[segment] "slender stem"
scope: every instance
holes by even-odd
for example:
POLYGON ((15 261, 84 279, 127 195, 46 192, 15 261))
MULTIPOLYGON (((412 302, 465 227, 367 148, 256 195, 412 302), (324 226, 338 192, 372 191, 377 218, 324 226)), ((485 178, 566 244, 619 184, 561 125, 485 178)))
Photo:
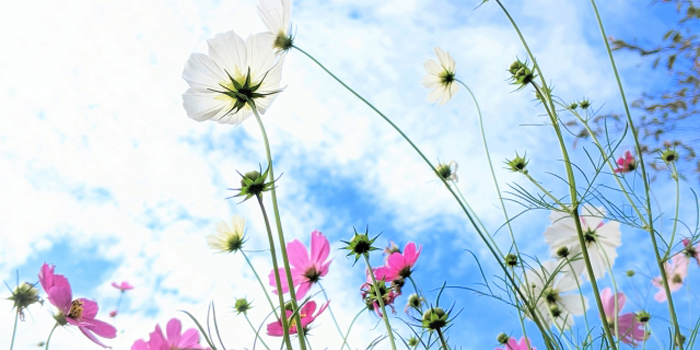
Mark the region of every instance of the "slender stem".
POLYGON ((244 316, 247 322, 251 328, 255 333, 256 338, 260 341, 265 348, 269 350, 270 349, 264 341, 260 335, 258 329, 256 329, 248 317, 247 313, 244 312, 244 316))
POLYGON ((440 328, 439 329, 438 327, 437 332, 442 344, 442 349, 447 350, 449 350, 449 346, 448 346, 440 328))
POLYGON ((14 323, 12 335, 10 347, 10 350, 12 350, 15 338, 18 321, 19 319, 20 310, 19 307, 16 313, 14 323))
MULTIPOLYGON (((278 206, 275 186, 271 186, 271 193, 273 209, 281 252, 292 304, 294 309, 294 316, 296 323, 300 346, 302 350, 306 350, 306 345, 303 326, 301 328, 301 318, 298 311, 298 307, 295 289, 288 257, 278 206)), ((263 137, 269 169, 269 176, 272 181, 275 179, 270 148, 266 132, 260 116, 254 103, 250 103, 263 137)), ((281 310, 285 310, 283 305, 281 310)))
POLYGON ((409 279, 414 289, 414 290, 419 297, 419 305, 418 310, 421 314, 422 316, 423 312, 423 308, 422 307, 424 299, 425 301, 424 295, 417 285, 414 280, 410 275, 409 279))
POLYGON ((450 180, 451 184, 466 207, 474 217, 481 228, 484 232, 486 237, 488 237, 491 243, 496 250, 499 256, 503 256, 503 253, 501 252, 494 239, 480 219, 476 214, 476 213, 471 207, 466 199, 461 192, 459 188, 454 180, 450 180))
MULTIPOLYGON (((374 111, 401 135, 431 169, 433 173, 438 174, 437 170, 422 152, 401 129, 393 123, 390 119, 364 98, 356 92, 331 72, 317 60, 313 56, 296 46, 292 46, 296 49, 310 59, 340 84, 374 111)), ((456 200, 479 236, 496 260, 501 268, 514 285, 517 283, 508 272, 507 268, 503 262, 503 257, 499 255, 492 245, 491 246, 471 214, 460 200, 455 192, 443 178, 439 176, 438 177, 456 200)), ((535 312, 535 308, 531 305, 527 304, 532 319, 542 334, 546 334, 546 330, 535 312)), ((547 346, 552 347, 557 346, 554 341, 545 336, 545 342, 547 346)), ((518 289, 518 293, 523 300, 527 300, 526 296, 518 289)))
POLYGON ((363 254, 368 270, 369 270, 369 274, 372 278, 373 285, 373 289, 375 293, 375 296, 380 306, 382 313, 382 317, 384 321, 388 334, 391 345, 393 350, 396 350, 395 339, 394 341, 393 331, 391 327, 388 319, 388 315, 385 308, 383 297, 380 292, 378 286, 377 282, 369 260, 369 256, 368 252, 363 254))
POLYGON ((581 297, 582 309, 584 310, 584 314, 583 314, 586 327, 586 328, 588 335, 587 337, 589 342, 591 341, 591 335, 590 337, 591 330, 585 310, 586 310, 586 305, 585 301, 583 297, 583 293, 579 279, 579 276, 574 272, 574 268, 572 264, 571 265, 571 260, 567 258, 565 258, 568 265, 577 285, 578 290, 581 297))
POLYGON ((351 322, 343 338, 343 342, 340 348, 341 350, 347 343, 347 339, 353 326, 355 322, 359 317, 365 310, 363 309, 361 309, 356 315, 351 322))
MULTIPOLYGON (((616 339, 617 343, 615 344, 619 347, 620 338, 619 321, 619 313, 618 296, 617 298, 618 291, 618 287, 615 279, 613 273, 611 264, 607 254, 603 249, 603 253, 605 260, 607 269, 610 276, 611 282, 613 287, 614 305, 614 332, 616 339)), ((625 336, 626 334, 622 335, 625 336)))
MULTIPOLYGON (((343 336, 343 333, 337 321, 331 308, 330 304, 327 304, 327 308, 329 311, 333 321, 341 337, 343 336)), ((320 282, 318 282, 319 286, 320 286, 325 299, 326 299, 326 302, 330 302, 326 292, 324 287, 322 286, 320 282)), ((347 343, 348 350, 352 350, 352 347, 348 344, 347 343)))
POLYGON ((526 177, 539 189, 546 195, 562 208, 563 210, 567 211, 569 210, 568 206, 563 203, 556 198, 553 194, 545 189, 544 188, 541 184, 532 177, 529 173, 523 172, 522 174, 526 177))
POLYGON ((275 316, 275 318, 279 318, 275 307, 264 284, 258 274, 256 270, 253 266, 251 262, 243 250, 241 250, 241 252, 248 265, 253 272, 262 289, 265 296, 268 301, 271 308, 275 316))
MULTIPOLYGON (((523 313, 521 309, 520 299, 519 298, 515 298, 517 311, 518 311, 518 315, 521 328, 523 335, 527 340, 528 338, 526 328, 524 322, 524 318, 523 313)), ((526 350, 532 350, 531 344, 528 340, 528 342, 526 342, 527 346, 526 350)), ((511 267, 512 274, 513 274, 515 279, 515 268, 511 267)), ((514 290, 514 294, 515 294, 515 290, 518 286, 511 286, 514 290)), ((527 283, 526 281, 526 285, 528 285, 527 283)))
POLYGON ((289 332, 290 328, 287 317, 283 295, 281 280, 276 254, 274 242, 268 217, 265 210, 261 194, 256 195, 262 213, 268 234, 268 238, 275 277, 278 297, 279 301, 281 318, 284 331, 284 341, 287 345, 288 349, 293 349, 291 343, 289 332))
POLYGON ((683 344, 679 342, 675 342, 675 339, 679 338, 681 334, 669 286, 667 282, 665 269, 662 260, 658 251, 658 246, 656 242, 655 232, 653 228, 653 217, 651 209, 651 202, 649 178, 647 176, 644 162, 644 158, 638 136, 638 132, 634 125, 624 91, 612 53, 598 9, 594 0, 591 0, 591 2, 599 27, 619 89, 628 122, 630 126, 635 143, 636 151, 639 156, 640 165, 645 191, 648 229, 656 257, 658 267, 663 281, 665 281, 664 286, 665 291, 668 297, 668 307, 670 316, 674 329, 674 343, 680 343, 675 345, 681 350, 683 350, 683 344))
POLYGON ((668 245, 670 247, 664 256, 664 260, 667 260, 670 256, 674 242, 677 230, 677 224, 679 220, 680 195, 679 176, 677 169, 674 163, 670 163, 672 171, 671 177, 675 180, 676 194, 676 205, 672 231, 671 238, 668 245))
POLYGON ((119 314, 119 310, 125 291, 122 290, 118 299, 118 301, 115 308, 115 318, 117 314, 118 316, 119 314))
POLYGON ((49 348, 49 344, 54 331, 59 326, 58 321, 53 327, 50 332, 48 337, 46 341, 45 348, 45 350, 48 350, 49 348))

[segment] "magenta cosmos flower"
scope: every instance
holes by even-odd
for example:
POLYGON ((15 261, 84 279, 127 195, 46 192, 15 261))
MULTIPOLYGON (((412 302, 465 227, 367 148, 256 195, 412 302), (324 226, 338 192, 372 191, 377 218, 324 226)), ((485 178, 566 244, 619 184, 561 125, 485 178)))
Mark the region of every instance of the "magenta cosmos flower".
POLYGON ((44 263, 41 268, 38 277, 41 284, 46 293, 49 301, 58 308, 59 312, 55 317, 59 325, 63 326, 69 324, 76 326, 88 339, 105 348, 110 348, 97 339, 96 335, 104 338, 111 339, 116 338, 116 328, 102 321, 94 319, 98 311, 98 306, 96 302, 83 298, 73 300, 71 287, 67 279, 62 275, 54 274, 55 266, 44 263))
POLYGON ((111 284, 114 288, 118 289, 122 292, 124 292, 128 290, 133 290, 131 289, 135 288, 126 281, 123 281, 119 284, 115 283, 117 282, 112 282, 112 284, 111 284))
POLYGON ((636 161, 632 155, 630 151, 626 151, 623 157, 618 158, 617 163, 619 167, 613 171, 619 173, 628 173, 634 171, 636 168, 636 161))
POLYGON ((131 350, 209 350, 210 348, 205 348, 199 345, 200 336, 197 328, 191 328, 181 334, 182 326, 180 320, 173 318, 167 323, 166 330, 166 335, 164 335, 159 325, 157 324, 154 332, 150 333, 150 337, 148 342, 142 340, 138 340, 132 345, 131 350))
MULTIPOLYGON (((669 288, 671 292, 678 291, 683 285, 683 280, 687 277, 689 264, 689 259, 684 254, 680 253, 672 257, 671 263, 665 262, 664 267, 669 284, 669 288)), ((652 285, 660 290, 655 294, 654 299, 659 302, 663 302, 667 300, 667 296, 663 285, 664 281, 663 282, 660 275, 652 280, 652 285)))
MULTIPOLYGON (((330 300, 324 304, 323 304, 316 314, 314 314, 317 306, 314 301, 309 301, 301 307, 300 312, 301 323, 305 333, 307 333, 309 324, 313 322, 328 306, 330 300)), ((284 336, 284 331, 281 318, 276 321, 267 325, 267 333, 271 336, 284 336)), ((293 312, 289 310, 286 310, 287 318, 291 320, 290 328, 289 330, 290 334, 297 334, 297 326, 292 318, 293 312)))
POLYGON ((519 342, 515 340, 516 339, 511 337, 505 345, 507 346, 503 347, 499 347, 494 349, 495 350, 536 350, 536 348, 530 346, 530 342, 527 338, 523 337, 521 338, 519 342))
POLYGON ((688 238, 684 238, 682 241, 684 248, 683 252, 686 256, 688 259, 693 258, 695 259, 699 267, 700 265, 700 254, 698 251, 698 246, 693 246, 688 238))
POLYGON ((420 255, 422 246, 416 250, 416 244, 410 241, 405 247, 403 253, 397 252, 392 253, 387 260, 385 266, 374 269, 375 278, 379 280, 391 281, 403 279, 407 278, 411 275, 412 269, 420 255))
POLYGON ((626 301, 626 296, 621 292, 617 292, 617 312, 615 312, 615 298, 613 297, 611 289, 609 287, 602 290, 600 296, 603 304, 604 312, 611 330, 614 332, 614 322, 617 317, 618 325, 618 333, 616 336, 623 342, 637 347, 638 341, 643 341, 647 339, 644 329, 643 323, 638 321, 635 313, 628 313, 619 316, 620 309, 621 311, 624 306, 626 301))
MULTIPOLYGON (((316 230, 312 232, 311 243, 311 253, 310 256, 306 248, 299 240, 295 240, 287 244, 288 255, 291 266, 291 273, 294 286, 300 286, 296 292, 296 297, 298 300, 302 299, 315 283, 328 273, 328 267, 332 261, 326 261, 329 255, 330 249, 329 241, 325 237, 320 231, 316 230)), ((289 287, 284 269, 280 267, 279 272, 282 283, 282 289, 283 293, 289 292, 289 287)), ((274 269, 269 275, 269 282, 271 286, 276 287, 276 283, 274 269)), ((276 294, 276 289, 272 291, 276 294)))

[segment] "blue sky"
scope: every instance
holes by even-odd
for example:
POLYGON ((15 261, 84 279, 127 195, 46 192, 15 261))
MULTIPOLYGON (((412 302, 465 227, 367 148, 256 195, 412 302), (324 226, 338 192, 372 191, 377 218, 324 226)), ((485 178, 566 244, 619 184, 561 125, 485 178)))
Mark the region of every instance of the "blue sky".
MULTIPOLYGON (((109 283, 128 279, 135 287, 122 304, 120 316, 112 320, 121 333, 111 344, 121 350, 172 317, 185 318, 177 310, 186 309, 202 318, 211 299, 223 310, 234 304, 233 298, 247 295, 257 302, 250 316, 255 323, 264 319, 264 298, 241 256, 214 255, 205 242, 218 222, 239 213, 247 219, 250 250, 265 249, 264 225, 253 203, 226 200, 242 173, 265 162, 263 145, 256 124, 249 120, 238 128, 187 119, 180 96, 188 87, 180 75, 190 52, 206 52, 206 39, 231 29, 244 36, 265 30, 255 11, 256 1, 68 1, 54 4, 16 2, 0 15, 0 44, 9 53, 0 57, 0 180, 4 185, 0 205, 0 277, 13 286, 17 269, 21 279, 35 282, 40 265, 47 260, 70 279, 75 294, 98 300, 104 320, 119 296, 109 283)), ((532 174, 559 194, 567 189, 547 173, 563 171, 553 135, 541 125, 544 120, 530 90, 513 93, 505 70, 515 58, 527 56, 497 4, 455 1, 333 1, 295 1, 292 17, 297 45, 315 56, 400 125, 432 160, 458 161, 461 190, 490 230, 495 231, 503 221, 482 150, 475 110, 463 88, 449 104, 439 107, 425 101, 428 92, 421 85, 424 59, 433 58, 434 45, 449 51, 457 62, 457 76, 471 87, 480 102, 501 188, 524 180, 501 169, 500 160, 527 151, 532 174)), ((467 248, 476 254, 491 279, 499 271, 454 202, 414 152, 386 124, 298 52, 291 52, 284 63, 283 82, 287 87, 264 117, 280 180, 278 188, 286 237, 308 243, 311 231, 322 230, 337 249, 351 236, 353 226, 383 233, 378 243, 414 241, 424 246, 415 276, 425 290, 432 291, 443 283, 473 287, 480 281, 477 267, 467 248)), ((603 112, 621 110, 615 84, 589 4, 546 0, 508 4, 558 94, 565 101, 588 98, 603 112)), ((494 301, 462 291, 449 290, 443 299, 462 311, 450 338, 465 349, 492 348, 500 331, 521 337, 514 311, 494 301)), ((670 6, 614 0, 599 4, 610 36, 653 42, 675 22, 670 6)), ((364 271, 334 249, 334 261, 324 283, 341 326, 346 326, 362 305, 358 291, 364 271)), ((630 99, 667 84, 669 77, 630 54, 620 53, 618 63, 630 99)), ((616 268, 620 281, 628 268, 655 275, 643 234, 625 227, 616 268)), ((537 211, 525 213, 514 223, 522 247, 530 256, 546 259, 549 253, 542 237, 549 212, 537 211)), ((45 339, 53 323, 49 304, 31 309, 31 317, 19 327, 17 347, 23 349, 45 339)), ((234 348, 250 347, 252 335, 242 318, 220 311, 221 325, 232 331, 224 340, 234 348)), ((370 335, 382 334, 375 316, 366 313, 354 329, 350 344, 364 349, 370 335)), ((341 343, 327 314, 319 319, 314 348, 336 349, 341 343)), ((52 342, 55 349, 90 348, 91 344, 76 330, 57 330, 52 342)), ((662 178, 655 185, 660 208, 673 209, 672 184, 662 178)), ((688 183, 683 183, 683 219, 695 221, 688 183)), ((267 252, 250 254, 261 275, 270 270, 267 252)), ((665 307, 642 295, 639 305, 664 318, 665 307)), ((0 341, 8 339, 12 320, 9 301, 7 317, 0 318, 0 341)), ((687 322, 686 305, 697 296, 678 293, 683 322, 687 322)), ((634 280, 642 292, 653 290, 645 277, 634 280)), ((576 163, 587 163, 581 148, 573 153, 576 163)), ((397 302, 397 317, 403 317, 404 295, 397 302)), ((496 240, 506 245, 506 234, 498 233, 496 240)), ((521 211, 514 203, 510 213, 521 211)))

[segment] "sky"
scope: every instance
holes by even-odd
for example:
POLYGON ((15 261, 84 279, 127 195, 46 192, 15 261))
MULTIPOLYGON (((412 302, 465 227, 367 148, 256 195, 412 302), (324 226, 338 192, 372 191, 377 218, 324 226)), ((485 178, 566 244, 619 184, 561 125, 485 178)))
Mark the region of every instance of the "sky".
MULTIPOLYGON (((14 288, 17 279, 36 283, 40 265, 48 261, 70 280, 75 295, 99 301, 99 317, 117 326, 118 338, 107 342, 116 349, 128 349, 134 341, 176 316, 189 328, 194 326, 180 310, 205 318, 210 301, 215 301, 226 347, 236 349, 252 348, 253 333, 242 318, 231 312, 235 298, 247 296, 256 306, 249 314, 254 325, 266 322, 265 302, 254 276, 241 256, 216 254, 205 242, 218 223, 238 214, 246 218, 248 241, 245 248, 258 272, 266 277, 271 268, 262 218, 254 203, 228 199, 239 184, 240 175, 266 162, 260 131, 252 119, 237 127, 189 120, 181 103, 187 84, 180 75, 191 52, 206 52, 206 39, 234 29, 242 37, 265 30, 252 1, 112 1, 114 0, 6 3, 0 17, 0 134, 0 278, 14 288), (136 287, 125 294, 116 319, 107 315, 116 305, 120 293, 109 285, 125 279, 136 287)), ((292 18, 297 45, 314 56, 399 125, 432 161, 458 162, 459 188, 491 233, 498 231, 504 221, 485 158, 475 108, 464 88, 445 106, 431 105, 421 83, 424 60, 434 58, 433 46, 445 49, 455 58, 457 77, 468 84, 478 98, 501 190, 514 182, 534 190, 524 179, 503 169, 500 161, 527 152, 531 174, 557 194, 567 189, 554 175, 564 172, 557 145, 530 90, 514 92, 506 70, 513 60, 527 56, 509 22, 494 2, 433 1, 295 0, 292 18)), ((285 59, 282 84, 286 87, 263 117, 275 162, 281 215, 287 241, 297 239, 308 245, 312 230, 320 230, 331 240, 333 261, 328 275, 322 279, 338 322, 344 330, 363 305, 359 293, 365 270, 338 251, 356 227, 380 235, 378 246, 415 242, 423 248, 414 276, 431 299, 443 283, 479 289, 480 273, 472 253, 477 257, 490 281, 498 281, 498 267, 456 204, 414 151, 381 119, 305 57, 292 50, 285 59)), ((557 96, 568 102, 588 98, 601 113, 622 110, 619 95, 590 5, 586 2, 535 0, 506 4, 523 31, 557 96)), ((448 289, 441 300, 460 311, 449 340, 464 349, 494 348, 500 331, 520 338, 521 331, 513 310, 496 301, 464 290, 448 289)), ((648 44, 674 25, 674 14, 668 5, 612 0, 599 5, 609 35, 648 44)), ((655 275, 644 233, 623 226, 623 242, 615 268, 622 290, 636 289, 633 305, 665 318, 665 307, 649 298, 655 292, 648 279, 655 275), (625 270, 641 272, 632 282, 624 279, 625 270)), ((616 53, 627 95, 635 97, 669 83, 670 77, 632 54, 616 53)), ((542 235, 549 222, 547 210, 525 211, 513 222, 521 251, 543 261, 550 256, 542 235)), ((28 349, 45 340, 53 324, 51 304, 32 307, 17 332, 16 349, 28 349)), ((364 311, 348 339, 353 348, 363 349, 385 329, 376 316, 364 311)), ((311 332, 315 349, 337 349, 342 341, 326 313, 311 332)), ((76 329, 58 329, 51 340, 52 349, 97 348, 76 329)), ((674 184, 663 177, 655 183, 655 198, 662 213, 675 208, 674 184)), ((682 182, 681 215, 692 227, 697 215, 690 189, 697 184, 682 182)), ((688 325, 696 295, 690 288, 677 296, 683 324, 688 325)), ((0 343, 9 341, 13 321, 12 302, 4 302, 5 316, 0 317, 0 343)), ((398 298, 394 323, 403 335, 410 335, 398 318, 411 322, 403 311, 407 295, 398 298)), ((579 143, 572 159, 586 169, 586 145, 579 143)), ((502 229, 494 239, 505 247, 510 243, 502 229)), ((523 206, 509 201, 509 212, 520 213, 523 206)), ((672 222, 666 217, 660 219, 667 231, 672 222)), ((372 258, 373 264, 382 264, 380 253, 372 258)), ((390 348, 385 340, 377 348, 390 348)))

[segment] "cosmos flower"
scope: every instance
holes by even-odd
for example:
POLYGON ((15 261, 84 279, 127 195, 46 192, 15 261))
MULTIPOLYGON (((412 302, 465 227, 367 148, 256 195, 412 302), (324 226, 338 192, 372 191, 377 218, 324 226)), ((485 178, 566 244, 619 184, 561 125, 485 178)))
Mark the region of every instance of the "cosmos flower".
POLYGON ((274 38, 273 43, 273 47, 281 51, 285 51, 291 48, 293 39, 290 33, 290 18, 292 7, 290 0, 260 0, 260 1, 257 7, 259 15, 274 38))
POLYGON ((427 73, 423 78, 422 83, 427 89, 433 89, 428 95, 427 100, 432 103, 437 102, 439 106, 448 102, 458 90, 458 86, 455 79, 455 62, 450 54, 435 46, 434 50, 439 62, 429 59, 424 62, 424 66, 427 73))
POLYGON ((200 337, 199 332, 196 328, 190 328, 182 334, 182 324, 177 318, 173 318, 167 323, 165 336, 157 323, 154 332, 150 333, 150 337, 148 342, 142 340, 138 340, 132 345, 131 350, 211 350, 200 346, 199 341, 200 337))
POLYGON ((244 239, 245 219, 238 215, 234 215, 231 222, 231 227, 224 221, 219 222, 216 228, 217 233, 207 236, 208 245, 213 249, 217 250, 224 253, 235 252, 241 249, 245 241, 244 239))
POLYGON ((135 288, 126 281, 122 281, 120 284, 117 284, 117 282, 112 282, 112 284, 111 284, 114 288, 118 289, 122 292, 124 292, 128 290, 133 290, 131 289, 135 288))
POLYGON ((647 339, 644 329, 643 323, 638 321, 635 313, 628 313, 619 316, 620 311, 624 307, 626 300, 625 294, 621 292, 617 292, 617 313, 615 310, 615 300, 609 287, 602 290, 600 295, 604 310, 610 330, 614 333, 614 324, 616 317, 618 324, 618 333, 616 336, 624 343, 636 346, 638 341, 643 341, 647 339))
POLYGON ((209 54, 194 53, 189 57, 183 72, 183 77, 189 85, 189 89, 183 94, 184 107, 189 117, 198 121, 212 120, 222 123, 237 125, 253 114, 253 105, 261 115, 269 108, 279 90, 283 58, 277 56, 272 46, 273 39, 270 35, 260 34, 251 35, 245 41, 233 31, 218 34, 213 38, 208 40, 209 54))
MULTIPOLYGON (((675 255, 671 258, 671 263, 665 262, 664 267, 669 284, 669 288, 671 292, 678 291, 683 285, 684 279, 687 277, 689 264, 689 259, 684 254, 680 253, 675 255)), ((654 299, 659 302, 663 302, 667 300, 667 296, 663 285, 664 281, 663 281, 660 276, 653 278, 652 285, 660 290, 655 294, 654 299)))
POLYGON ((453 159, 450 163, 439 163, 436 167, 437 175, 446 181, 452 180, 456 183, 459 179, 457 173, 458 165, 453 159))
MULTIPOLYGON (((599 208, 586 204, 582 209, 580 217, 585 241, 594 274, 596 280, 604 277, 608 269, 612 267, 617 256, 616 248, 621 245, 620 223, 613 221, 604 224, 602 217, 606 214, 604 208, 599 208)), ((545 241, 550 247, 553 257, 561 247, 566 247, 575 257, 581 250, 574 220, 572 216, 566 213, 552 211, 549 218, 552 223, 544 232, 545 241)), ((570 262, 575 265, 584 265, 583 259, 575 259, 570 262)), ((586 277, 590 279, 586 270, 581 267, 586 277)))
POLYGON ((530 342, 526 337, 522 337, 519 342, 515 340, 516 339, 511 337, 507 342, 504 347, 500 347, 493 349, 496 350, 536 350, 536 348, 530 346, 530 342))
MULTIPOLYGON (((309 301, 300 308, 299 316, 300 316, 302 326, 306 334, 308 330, 308 326, 327 308, 330 300, 322 305, 318 312, 314 314, 317 306, 314 301, 309 301)), ((284 331, 281 319, 267 325, 267 333, 271 336, 284 336, 284 331)), ((290 334, 296 334, 298 330, 293 317, 292 319, 293 312, 290 310, 286 310, 287 317, 291 320, 289 331, 290 334)))
POLYGON ((618 158, 617 163, 619 167, 613 171, 619 173, 628 173, 634 171, 636 168, 636 161, 632 155, 630 151, 626 151, 623 157, 618 158))
MULTIPOLYGON (((311 252, 310 256, 306 248, 299 240, 295 240, 287 244, 288 255, 291 266, 291 273, 294 286, 299 286, 296 295, 297 300, 302 299, 315 283, 328 273, 328 268, 332 261, 326 261, 329 255, 330 249, 329 241, 325 237, 320 231, 316 230, 311 233, 311 252)), ((282 282, 282 289, 283 293, 287 293, 289 289, 284 268, 280 268, 279 272, 282 282)), ((276 287, 275 271, 274 270, 269 273, 269 282, 271 286, 276 287)), ((278 293, 275 287, 274 293, 278 293)))
POLYGON ((413 267, 420 255, 422 246, 416 250, 416 244, 410 241, 404 248, 403 253, 397 252, 392 253, 387 260, 385 266, 374 269, 375 278, 378 280, 393 281, 407 278, 411 275, 413 267))
POLYGON ((47 294, 47 299, 58 309, 59 313, 54 317, 61 326, 69 324, 77 327, 86 337, 104 348, 110 348, 97 339, 96 335, 104 338, 111 339, 116 338, 116 328, 102 321, 95 319, 98 311, 98 306, 96 302, 83 298, 73 300, 71 287, 67 279, 62 275, 54 274, 55 266, 44 263, 41 268, 38 276, 41 286, 47 294))
POLYGON ((693 258, 695 259, 699 267, 700 265, 700 254, 698 251, 698 246, 693 246, 688 238, 684 238, 682 241, 684 248, 683 253, 689 258, 687 259, 693 258))
POLYGON ((520 286, 524 294, 536 298, 536 306, 541 318, 545 324, 556 324, 563 329, 569 329, 574 323, 573 316, 583 315, 588 307, 588 302, 586 297, 576 294, 567 293, 578 290, 578 286, 573 274, 568 271, 570 264, 562 263, 562 265, 552 260, 541 263, 541 269, 527 271, 524 281, 529 282, 528 286, 520 286))

